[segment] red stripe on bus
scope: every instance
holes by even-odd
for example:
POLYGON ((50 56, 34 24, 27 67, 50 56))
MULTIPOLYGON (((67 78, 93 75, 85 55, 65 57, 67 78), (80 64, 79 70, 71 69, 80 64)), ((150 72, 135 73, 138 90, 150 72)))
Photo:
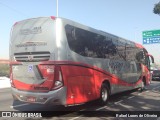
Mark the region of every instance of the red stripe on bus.
MULTIPOLYGON (((104 74, 113 79, 115 79, 119 81, 119 83, 117 84, 128 86, 134 86, 138 85, 141 81, 143 79, 139 79, 136 83, 130 83, 126 82, 123 80, 117 77, 117 76, 110 73, 102 69, 97 67, 98 66, 87 65, 89 64, 79 62, 67 61, 45 61, 47 62, 42 62, 39 64, 52 64, 57 65, 55 64, 62 65, 68 65, 79 66, 92 69, 102 73, 103 74, 104 74)), ((113 80, 109 80, 113 85, 115 83, 111 81, 113 80)))
MULTIPOLYGON (((135 86, 139 84, 141 82, 142 78, 140 77, 138 81, 135 83, 129 83, 119 78, 115 75, 108 72, 102 69, 97 67, 98 66, 94 66, 79 62, 67 61, 44 61, 46 62, 41 62, 40 65, 59 65, 63 66, 65 65, 69 66, 67 65, 72 66, 83 67, 89 69, 96 70, 94 71, 100 72, 100 73, 105 75, 104 79, 105 81, 105 78, 108 79, 111 84, 114 84, 126 86, 135 86)), ((22 64, 19 62, 12 62, 12 64, 22 64)))

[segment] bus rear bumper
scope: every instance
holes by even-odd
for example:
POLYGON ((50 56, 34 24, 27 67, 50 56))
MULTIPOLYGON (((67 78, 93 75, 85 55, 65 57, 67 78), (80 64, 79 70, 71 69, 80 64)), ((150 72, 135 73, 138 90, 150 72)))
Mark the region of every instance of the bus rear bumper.
POLYGON ((62 88, 56 90, 50 91, 46 93, 35 92, 23 91, 17 90, 16 88, 12 88, 12 95, 15 101, 16 100, 17 100, 30 103, 35 103, 49 105, 66 105, 66 87, 62 87, 62 88))

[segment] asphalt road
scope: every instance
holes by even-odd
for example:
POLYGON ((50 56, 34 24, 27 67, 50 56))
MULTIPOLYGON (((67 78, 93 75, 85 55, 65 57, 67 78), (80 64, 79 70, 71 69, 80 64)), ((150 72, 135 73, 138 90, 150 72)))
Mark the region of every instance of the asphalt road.
MULTIPOLYGON (((135 90, 124 92, 119 94, 113 95, 110 98, 108 104, 102 106, 96 103, 98 102, 96 101, 91 102, 81 105, 67 107, 59 106, 45 106, 37 104, 32 104, 20 102, 13 102, 11 94, 11 89, 9 88, 0 89, 0 111, 12 111, 17 112, 15 111, 20 111, 20 113, 25 113, 25 111, 28 111, 32 113, 35 112, 39 112, 43 115, 45 115, 48 117, 38 118, 34 118, 39 120, 44 119, 51 119, 72 120, 81 120, 85 118, 85 119, 90 120, 88 119, 96 120, 100 120, 113 119, 120 120, 127 119, 125 120, 131 119, 129 120, 138 119, 136 118, 141 119, 143 120, 144 118, 150 120, 160 120, 160 117, 156 116, 156 115, 160 114, 160 81, 153 81, 149 87, 148 85, 146 89, 142 92, 135 90)), ((29 120, 26 118, 18 118, 19 119, 24 119, 29 120)), ((18 119, 15 116, 14 119, 18 119)))

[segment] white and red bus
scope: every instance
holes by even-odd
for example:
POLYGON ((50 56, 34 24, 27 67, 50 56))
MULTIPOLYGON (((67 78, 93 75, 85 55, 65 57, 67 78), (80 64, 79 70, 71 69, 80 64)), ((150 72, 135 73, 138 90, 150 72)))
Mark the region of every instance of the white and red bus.
POLYGON ((148 57, 151 56, 153 63, 153 58, 146 50, 143 46, 122 38, 109 33, 97 30, 92 28, 67 19, 54 17, 43 17, 37 18, 29 19, 15 23, 11 31, 10 50, 10 76, 12 88, 12 93, 14 100, 17 100, 27 102, 43 104, 62 105, 75 105, 98 99, 102 103, 106 103, 110 95, 120 92, 137 88, 142 88, 150 83, 150 71, 149 73, 151 59, 148 57))

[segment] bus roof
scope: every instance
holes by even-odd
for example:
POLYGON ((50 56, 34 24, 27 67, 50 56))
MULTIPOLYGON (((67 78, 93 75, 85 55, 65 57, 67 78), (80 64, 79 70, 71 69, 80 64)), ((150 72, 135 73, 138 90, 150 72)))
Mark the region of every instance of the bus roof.
MULTIPOLYGON (((136 43, 133 41, 123 38, 113 34, 100 30, 96 29, 86 25, 76 22, 72 20, 60 17, 50 16, 51 19, 55 20, 56 18, 63 19, 61 20, 68 22, 66 23, 71 23, 78 27, 84 28, 84 29, 88 30, 88 29, 92 31, 93 32, 98 33, 102 35, 108 35, 112 37, 120 40, 126 43, 131 44, 135 44, 136 47, 140 48, 144 48, 141 44, 137 43, 136 43)), ((16 22, 13 26, 14 26, 19 23, 25 21, 33 19, 44 18, 48 18, 46 17, 38 17, 36 18, 31 18, 16 22)))

